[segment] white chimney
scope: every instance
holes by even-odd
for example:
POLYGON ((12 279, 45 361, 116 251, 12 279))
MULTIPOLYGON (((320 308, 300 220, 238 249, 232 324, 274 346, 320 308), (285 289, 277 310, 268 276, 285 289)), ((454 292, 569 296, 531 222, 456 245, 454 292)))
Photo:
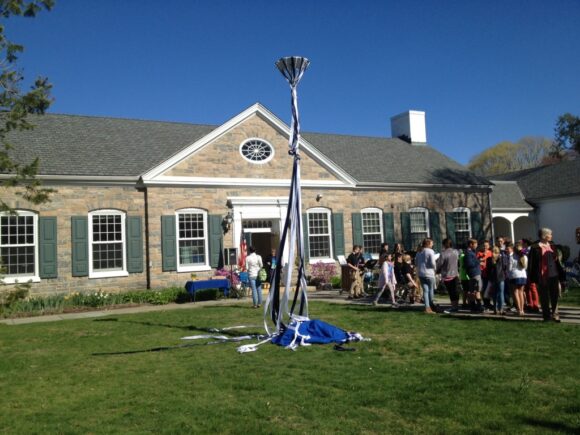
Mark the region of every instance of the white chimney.
POLYGON ((419 111, 411 110, 402 113, 395 116, 391 117, 391 133, 393 138, 401 138, 414 144, 427 144, 426 134, 425 111, 419 111))

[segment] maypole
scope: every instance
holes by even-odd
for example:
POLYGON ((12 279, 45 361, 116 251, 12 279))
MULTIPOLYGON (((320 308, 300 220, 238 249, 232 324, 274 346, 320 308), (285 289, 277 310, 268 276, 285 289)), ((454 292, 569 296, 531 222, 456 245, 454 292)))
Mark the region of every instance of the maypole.
MULTIPOLYGON (((302 218, 302 212, 299 145, 300 141, 300 127, 297 94, 297 86, 310 63, 308 59, 301 57, 283 57, 276 62, 277 67, 289 83, 291 91, 291 108, 292 116, 288 152, 293 162, 287 213, 277 252, 276 266, 270 278, 270 291, 264 307, 264 325, 268 336, 256 336, 234 337, 204 335, 187 337, 183 339, 214 338, 224 341, 237 341, 254 338, 262 339, 259 343, 239 346, 236 350, 240 353, 257 351, 258 346, 269 342, 294 350, 300 346, 308 346, 313 344, 336 343, 335 350, 355 350, 342 348, 343 343, 365 340, 360 334, 346 331, 317 319, 309 320, 304 249, 304 230, 302 218), (295 266, 297 267, 296 285, 292 304, 289 308, 290 290, 292 285, 295 266), (268 316, 275 326, 275 330, 271 331, 268 326, 269 321, 268 316), (280 291, 282 277, 284 281, 284 292, 281 298, 280 291), (287 264, 282 264, 282 258, 287 258, 287 264), (284 255, 288 243, 288 256, 284 255)), ((233 328, 246 328, 242 324, 233 328)), ((215 332, 225 331, 231 328, 226 328, 215 332)))
POLYGON ((269 315, 278 332, 285 328, 285 317, 287 321, 295 314, 296 304, 300 301, 298 315, 308 317, 308 310, 307 291, 304 256, 304 252, 301 191, 299 142, 300 138, 300 128, 297 93, 297 86, 310 63, 307 58, 294 56, 292 57, 283 57, 276 62, 276 66, 289 83, 291 91, 291 130, 289 140, 289 154, 293 159, 293 167, 285 225, 281 236, 279 249, 277 251, 277 259, 276 268, 271 277, 271 289, 265 305, 265 326, 269 335, 267 316, 269 315), (297 275, 295 291, 292 305, 289 309, 289 290, 292 285, 296 256, 297 254, 297 275), (285 269, 284 280, 284 292, 281 299, 280 288, 283 268, 285 269), (286 246, 288 242, 288 263, 283 265, 282 260, 286 246))

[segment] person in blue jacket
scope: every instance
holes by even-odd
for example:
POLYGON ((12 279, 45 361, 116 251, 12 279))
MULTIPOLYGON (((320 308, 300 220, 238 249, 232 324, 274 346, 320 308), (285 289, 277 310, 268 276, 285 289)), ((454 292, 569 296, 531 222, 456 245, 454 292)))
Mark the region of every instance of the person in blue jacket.
POLYGON ((482 282, 481 273, 480 262, 476 255, 476 251, 478 244, 477 240, 473 239, 469 239, 467 249, 465 253, 464 262, 465 267, 469 280, 469 293, 470 307, 472 312, 482 312, 483 308, 481 301, 482 282))

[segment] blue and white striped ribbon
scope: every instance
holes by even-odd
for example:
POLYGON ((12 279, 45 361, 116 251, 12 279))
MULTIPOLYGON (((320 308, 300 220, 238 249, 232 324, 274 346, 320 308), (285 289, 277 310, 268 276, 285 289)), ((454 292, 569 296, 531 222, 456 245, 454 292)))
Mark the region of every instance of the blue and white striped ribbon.
POLYGON ((297 301, 300 300, 299 315, 308 317, 308 305, 304 256, 301 187, 299 146, 300 134, 300 128, 297 91, 297 86, 310 62, 306 58, 298 57, 287 57, 279 60, 276 65, 291 86, 291 109, 292 113, 291 132, 289 139, 289 153, 293 158, 293 168, 285 226, 281 235, 280 244, 277 254, 277 266, 272 275, 270 291, 264 307, 264 322, 267 333, 272 335, 268 327, 268 315, 276 326, 276 334, 285 326, 285 319, 289 320, 295 310, 297 301), (287 239, 289 243, 284 286, 285 290, 280 301, 280 285, 282 266, 282 259, 287 239), (298 254, 297 284, 291 309, 289 307, 289 297, 291 284, 294 271, 294 258, 298 254))

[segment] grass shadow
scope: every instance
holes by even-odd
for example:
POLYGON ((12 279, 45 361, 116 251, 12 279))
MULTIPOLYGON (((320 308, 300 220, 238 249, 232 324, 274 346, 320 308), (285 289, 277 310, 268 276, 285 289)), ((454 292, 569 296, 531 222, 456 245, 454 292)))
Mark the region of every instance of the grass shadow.
MULTIPOLYGON (((168 328, 202 332, 213 334, 217 334, 231 338, 231 340, 225 339, 221 339, 214 341, 189 343, 170 346, 162 346, 135 350, 108 352, 98 352, 90 354, 93 356, 105 356, 124 355, 166 351, 186 348, 235 342, 240 342, 236 338, 248 336, 252 339, 263 339, 263 334, 248 332, 246 328, 234 329, 223 329, 206 327, 191 325, 177 325, 143 321, 129 320, 120 320, 116 318, 109 318, 107 319, 95 319, 92 321, 107 322, 114 322, 134 324, 147 326, 168 328)), ((259 325, 252 325, 247 328, 259 328, 259 325)))
POLYGON ((204 346, 210 345, 230 343, 229 341, 220 340, 218 341, 199 343, 190 343, 172 346, 166 346, 156 347, 144 349, 124 351, 110 352, 96 352, 91 354, 91 356, 107 356, 124 355, 144 353, 159 352, 163 351, 176 350, 186 348, 204 346))
POLYGON ((205 310, 206 309, 250 309, 254 310, 251 305, 207 305, 209 306, 205 306, 201 307, 205 310))
POLYGON ((398 308, 394 308, 390 305, 379 305, 375 306, 370 304, 352 304, 346 306, 346 309, 352 311, 357 311, 366 312, 370 311, 379 312, 423 312, 425 308, 421 305, 413 306, 399 306, 398 308))
POLYGON ((569 434, 576 434, 580 433, 580 426, 571 426, 561 422, 540 420, 536 418, 528 418, 530 417, 522 419, 524 423, 533 427, 538 428, 569 434))
MULTIPOLYGON (((135 324, 147 326, 168 328, 175 329, 179 329, 187 331, 196 331, 210 333, 220 333, 218 334, 229 336, 233 338, 251 334, 247 334, 246 328, 235 329, 223 329, 212 327, 189 325, 177 325, 143 321, 129 320, 120 320, 116 318, 110 318, 106 319, 94 319, 93 322, 114 322, 135 324)), ((249 325, 247 328, 260 328, 260 325, 249 325)))

